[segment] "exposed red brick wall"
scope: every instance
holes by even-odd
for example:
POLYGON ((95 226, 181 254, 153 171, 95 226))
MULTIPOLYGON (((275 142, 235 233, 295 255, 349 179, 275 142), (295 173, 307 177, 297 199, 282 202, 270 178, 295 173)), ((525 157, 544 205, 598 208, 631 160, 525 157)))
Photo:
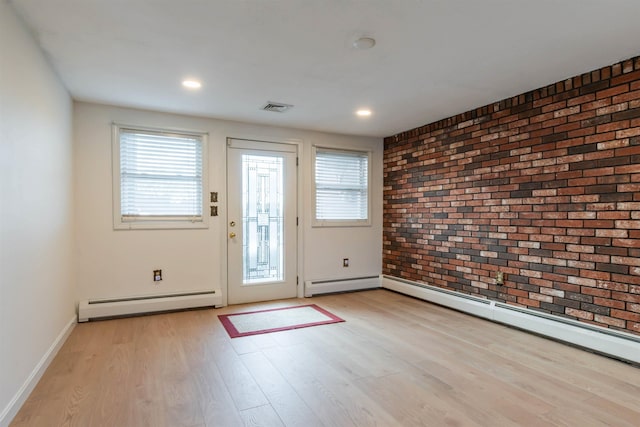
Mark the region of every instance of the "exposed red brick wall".
POLYGON ((402 133, 385 139, 384 182, 384 236, 383 273, 458 291, 640 334, 640 56, 536 90, 402 133), (504 286, 495 285, 495 272, 505 272, 504 286))

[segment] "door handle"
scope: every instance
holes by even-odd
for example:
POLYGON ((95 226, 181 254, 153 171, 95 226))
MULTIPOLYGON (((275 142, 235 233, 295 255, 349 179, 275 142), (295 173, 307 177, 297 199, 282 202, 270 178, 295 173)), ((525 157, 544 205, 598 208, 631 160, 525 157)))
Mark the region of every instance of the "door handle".
POLYGON ((229 236, 230 238, 234 238, 236 237, 236 233, 232 232, 230 234, 229 232, 229 236))

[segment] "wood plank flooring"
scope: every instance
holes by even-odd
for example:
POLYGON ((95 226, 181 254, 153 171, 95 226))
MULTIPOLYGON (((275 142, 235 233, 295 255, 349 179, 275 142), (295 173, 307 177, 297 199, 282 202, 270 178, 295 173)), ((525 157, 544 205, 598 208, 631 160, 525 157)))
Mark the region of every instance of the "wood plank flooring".
POLYGON ((309 303, 309 300, 290 300, 78 324, 10 426, 154 426, 212 427, 261 426, 313 427, 325 426, 640 426, 640 369, 633 366, 388 291, 376 290, 312 298, 312 302, 347 320, 343 323, 230 339, 217 318, 218 314, 309 303))

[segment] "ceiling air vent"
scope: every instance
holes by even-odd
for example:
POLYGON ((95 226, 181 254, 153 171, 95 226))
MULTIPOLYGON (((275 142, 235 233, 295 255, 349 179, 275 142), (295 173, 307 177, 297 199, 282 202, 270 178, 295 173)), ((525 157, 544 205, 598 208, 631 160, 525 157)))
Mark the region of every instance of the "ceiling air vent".
POLYGON ((282 113, 287 111, 288 110, 294 106, 292 105, 282 103, 274 102, 269 101, 263 108, 262 106, 262 110, 266 111, 282 113))

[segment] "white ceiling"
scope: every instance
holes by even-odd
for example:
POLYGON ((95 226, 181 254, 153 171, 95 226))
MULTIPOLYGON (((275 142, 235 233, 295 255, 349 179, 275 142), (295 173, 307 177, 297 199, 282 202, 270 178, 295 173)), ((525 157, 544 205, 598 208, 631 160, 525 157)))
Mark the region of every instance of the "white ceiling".
POLYGON ((640 0, 11 0, 17 10, 34 33, 74 99, 178 113, 358 135, 387 136, 422 125, 640 54, 640 0), (292 104, 296 107, 283 114, 260 110, 268 100, 292 104), (361 35, 376 38, 376 47, 365 51, 353 49, 352 42, 361 35), (180 84, 184 77, 200 78, 204 87, 196 92, 183 89, 180 84), (374 112, 370 118, 355 117, 354 110, 366 106, 374 112))

